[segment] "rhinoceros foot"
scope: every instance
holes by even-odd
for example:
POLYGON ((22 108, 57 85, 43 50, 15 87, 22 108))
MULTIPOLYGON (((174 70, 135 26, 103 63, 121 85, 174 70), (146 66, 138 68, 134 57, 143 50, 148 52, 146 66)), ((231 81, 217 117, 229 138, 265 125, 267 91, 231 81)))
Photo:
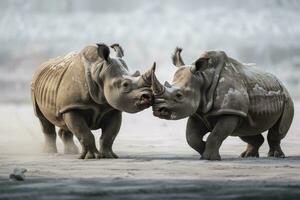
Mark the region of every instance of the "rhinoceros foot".
POLYGON ((215 151, 205 150, 201 157, 201 160, 221 160, 221 157, 218 151, 215 151))
POLYGON ((57 153, 57 149, 56 144, 46 143, 43 148, 43 152, 46 153, 57 153))
POLYGON ((259 157, 259 153, 257 148, 250 148, 248 147, 245 151, 241 153, 240 157, 244 158, 251 157, 259 157))
POLYGON ((101 158, 100 154, 96 148, 92 146, 93 147, 88 147, 90 146, 86 147, 86 146, 84 147, 83 148, 83 149, 79 157, 79 159, 99 159, 101 158))
POLYGON ((278 148, 276 149, 270 149, 270 151, 268 153, 268 157, 274 157, 281 158, 285 158, 285 155, 281 149, 282 148, 278 148))
POLYGON ((100 150, 100 158, 118 158, 118 156, 111 150, 100 150))
POLYGON ((79 152, 79 150, 77 146, 73 143, 69 144, 65 144, 64 150, 64 154, 78 154, 79 152))

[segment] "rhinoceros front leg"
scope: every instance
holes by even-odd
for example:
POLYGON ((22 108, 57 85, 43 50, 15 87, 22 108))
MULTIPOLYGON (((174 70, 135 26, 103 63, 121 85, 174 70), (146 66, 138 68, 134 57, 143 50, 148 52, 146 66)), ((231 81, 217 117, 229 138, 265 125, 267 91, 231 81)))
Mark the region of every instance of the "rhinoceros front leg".
POLYGON ((187 142, 189 145, 190 146, 200 154, 202 155, 205 149, 205 143, 203 140, 204 135, 209 131, 203 122, 194 116, 192 116, 188 118, 186 130, 186 138, 187 142))
POLYGON ((235 116, 227 116, 223 115, 225 116, 220 116, 220 118, 214 127, 211 133, 208 137, 206 143, 205 149, 203 154, 202 155, 201 159, 212 160, 221 160, 220 154, 219 153, 219 149, 221 145, 225 138, 232 134, 236 127, 239 121, 239 117, 235 116))
POLYGON ((77 137, 80 142, 82 147, 82 151, 80 157, 78 158, 83 159, 87 159, 100 158, 100 155, 96 147, 95 143, 95 139, 85 120, 84 119, 78 112, 74 111, 71 111, 64 114, 63 113, 63 118, 69 130, 77 137))
POLYGON ((63 142, 64 144, 64 153, 67 154, 78 154, 79 151, 77 147, 74 142, 73 138, 73 134, 72 132, 61 129, 58 132, 58 134, 63 142))
POLYGON ((113 152, 112 147, 114 141, 120 129, 121 124, 122 120, 122 116, 120 111, 112 111, 111 113, 107 114, 103 120, 102 133, 101 137, 100 138, 100 157, 103 158, 118 158, 118 156, 113 152))
POLYGON ((260 134, 256 135, 246 136, 241 136, 240 138, 244 141, 248 143, 247 146, 246 150, 240 155, 242 158, 247 157, 259 157, 259 149, 261 145, 262 145, 264 141, 264 137, 260 134))

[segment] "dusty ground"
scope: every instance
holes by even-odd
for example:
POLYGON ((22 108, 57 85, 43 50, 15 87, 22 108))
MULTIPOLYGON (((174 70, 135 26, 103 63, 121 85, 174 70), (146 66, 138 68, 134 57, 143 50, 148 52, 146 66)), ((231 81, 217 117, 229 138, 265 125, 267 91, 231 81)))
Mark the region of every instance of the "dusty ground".
MULTIPOLYGON (((124 114, 123 124, 114 146, 114 150, 120 157, 119 159, 85 160, 78 160, 75 155, 65 155, 61 153, 54 155, 41 154, 40 150, 43 143, 43 139, 38 122, 33 115, 31 107, 27 105, 18 106, 8 105, 0 106, 1 119, 0 130, 0 199, 100 199, 152 199, 257 199, 257 197, 265 197, 262 199, 300 199, 300 128, 299 121, 300 101, 296 105, 296 114, 293 125, 282 145, 283 149, 288 157, 284 159, 265 158, 268 148, 266 142, 261 149, 260 153, 262 157, 257 159, 240 159, 239 154, 245 149, 245 144, 236 137, 228 137, 220 150, 223 161, 201 161, 197 153, 190 149, 185 140, 185 120, 177 121, 165 121, 152 117, 150 109, 135 115, 124 114), (27 168, 26 180, 22 182, 10 181, 8 177, 15 167, 27 168)), ((98 141, 100 135, 100 131, 96 131, 95 136, 98 141)), ((58 138, 59 151, 62 152, 62 145, 58 138)))

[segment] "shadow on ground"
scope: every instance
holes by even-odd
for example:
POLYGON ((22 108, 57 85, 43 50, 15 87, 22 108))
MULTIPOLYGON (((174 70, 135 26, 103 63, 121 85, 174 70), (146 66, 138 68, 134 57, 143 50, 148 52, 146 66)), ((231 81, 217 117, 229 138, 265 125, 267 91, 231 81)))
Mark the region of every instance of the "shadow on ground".
POLYGON ((281 199, 299 199, 300 195, 300 182, 279 182, 281 183, 271 182, 266 183, 263 181, 207 181, 175 180, 153 180, 135 179, 131 180, 125 179, 90 179, 38 178, 40 177, 30 178, 23 182, 7 181, 6 177, 0 177, 0 199, 37 199, 41 200, 46 199, 130 199, 216 199, 256 199, 263 196, 263 199, 270 199, 274 200, 281 199))

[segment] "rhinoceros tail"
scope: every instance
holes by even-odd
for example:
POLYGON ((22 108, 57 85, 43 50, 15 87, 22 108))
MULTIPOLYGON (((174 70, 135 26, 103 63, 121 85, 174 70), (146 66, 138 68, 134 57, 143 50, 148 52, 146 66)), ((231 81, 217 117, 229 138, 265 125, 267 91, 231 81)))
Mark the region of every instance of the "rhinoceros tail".
POLYGON ((34 82, 31 82, 31 95, 32 103, 33 107, 34 113, 37 117, 37 105, 34 93, 34 82))
POLYGON ((34 91, 34 81, 32 81, 31 84, 31 96, 33 108, 34 114, 38 117, 42 115, 42 114, 38 105, 36 99, 34 91))

